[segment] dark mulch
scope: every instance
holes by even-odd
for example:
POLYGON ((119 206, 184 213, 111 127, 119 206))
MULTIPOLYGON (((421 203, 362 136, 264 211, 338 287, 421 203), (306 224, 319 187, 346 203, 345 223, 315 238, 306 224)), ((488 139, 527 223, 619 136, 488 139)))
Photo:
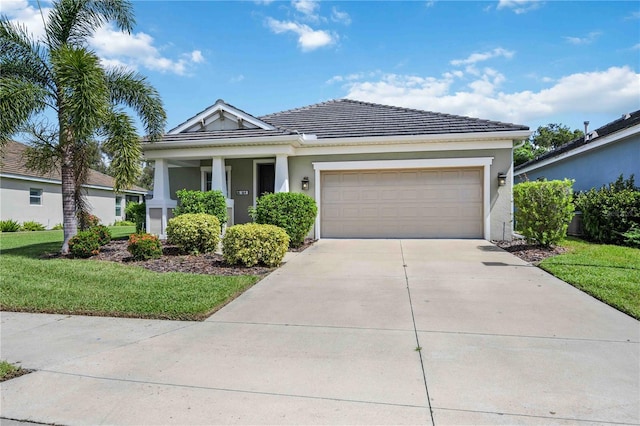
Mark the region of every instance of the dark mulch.
MULTIPOLYGON (((261 266, 247 267, 236 265, 230 265, 224 262, 222 255, 213 253, 209 254, 194 255, 184 254, 175 246, 169 244, 165 241, 162 242, 163 248, 162 258, 143 261, 135 261, 127 250, 127 240, 115 240, 100 248, 99 254, 90 258, 96 260, 108 261, 139 266, 157 272, 177 272, 227 276, 238 275, 266 275, 276 268, 261 266)), ((302 251, 313 244, 314 240, 308 240, 294 251, 302 251)))
POLYGON ((568 249, 561 247, 544 247, 533 244, 528 244, 524 239, 515 239, 511 241, 493 241, 497 246, 528 262, 536 265, 546 258, 565 253, 568 249))
POLYGON ((8 374, 1 378, 0 377, 0 382, 2 382, 19 377, 23 375, 31 373, 33 370, 26 369, 19 367, 16 370, 8 374))

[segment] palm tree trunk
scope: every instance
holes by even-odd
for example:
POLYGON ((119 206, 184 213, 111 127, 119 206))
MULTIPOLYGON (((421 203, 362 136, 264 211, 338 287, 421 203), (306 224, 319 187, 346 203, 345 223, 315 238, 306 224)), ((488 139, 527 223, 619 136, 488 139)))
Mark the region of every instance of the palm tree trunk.
POLYGON ((69 144, 63 150, 61 166, 62 192, 63 216, 64 239, 61 251, 62 254, 68 254, 69 250, 69 240, 77 234, 77 221, 76 212, 75 189, 75 182, 71 151, 69 144))

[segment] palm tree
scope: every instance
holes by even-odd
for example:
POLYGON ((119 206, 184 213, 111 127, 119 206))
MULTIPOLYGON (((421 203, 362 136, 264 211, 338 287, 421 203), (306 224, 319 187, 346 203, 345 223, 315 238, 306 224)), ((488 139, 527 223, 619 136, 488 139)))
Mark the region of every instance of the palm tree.
POLYGON ((125 0, 56 0, 45 24, 45 37, 39 41, 26 31, 26 27, 10 22, 6 15, 0 16, 0 143, 19 132, 30 134, 32 146, 27 152, 27 165, 34 170, 48 171, 59 167, 62 182, 64 240, 61 252, 68 253, 68 240, 77 233, 77 214, 85 209, 82 186, 86 181, 92 145, 98 139, 106 151, 113 154, 112 163, 116 191, 132 185, 140 172, 141 147, 133 119, 126 111, 134 111, 140 119, 150 140, 154 141, 161 137, 167 119, 159 94, 142 75, 119 68, 105 68, 96 54, 88 48, 88 40, 100 26, 110 22, 120 31, 131 32, 134 22, 132 2, 125 0), (47 126, 45 117, 51 110, 57 117, 57 123, 47 126))

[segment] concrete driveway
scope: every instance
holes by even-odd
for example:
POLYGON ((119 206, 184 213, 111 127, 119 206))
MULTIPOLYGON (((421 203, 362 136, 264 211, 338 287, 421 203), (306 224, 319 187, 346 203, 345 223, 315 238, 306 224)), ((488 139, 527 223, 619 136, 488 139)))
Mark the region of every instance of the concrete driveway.
POLYGON ((203 323, 8 313, 2 312, 1 357, 39 371, 1 384, 2 418, 61 424, 553 424, 602 423, 640 424, 640 323, 482 240, 323 240, 301 253, 290 257, 286 264, 203 323))

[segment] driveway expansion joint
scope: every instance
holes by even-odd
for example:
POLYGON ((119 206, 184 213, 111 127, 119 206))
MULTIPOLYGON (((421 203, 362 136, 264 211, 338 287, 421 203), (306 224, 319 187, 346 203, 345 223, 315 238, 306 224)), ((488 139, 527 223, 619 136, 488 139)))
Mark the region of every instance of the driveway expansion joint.
POLYGON ((217 320, 207 320, 206 324, 223 324, 246 325, 271 326, 280 327, 290 327, 313 328, 342 329, 351 330, 374 331, 408 332, 414 332, 414 329, 385 328, 367 327, 345 326, 314 324, 301 324, 279 323, 252 322, 217 320))
POLYGON ((584 338, 573 337, 551 336, 543 336, 512 334, 490 333, 473 332, 457 331, 435 330, 420 329, 416 331, 421 333, 442 334, 460 335, 481 336, 496 337, 517 338, 549 340, 572 341, 589 342, 608 343, 631 344, 638 344, 640 341, 627 339, 628 340, 614 340, 606 339, 584 338))

